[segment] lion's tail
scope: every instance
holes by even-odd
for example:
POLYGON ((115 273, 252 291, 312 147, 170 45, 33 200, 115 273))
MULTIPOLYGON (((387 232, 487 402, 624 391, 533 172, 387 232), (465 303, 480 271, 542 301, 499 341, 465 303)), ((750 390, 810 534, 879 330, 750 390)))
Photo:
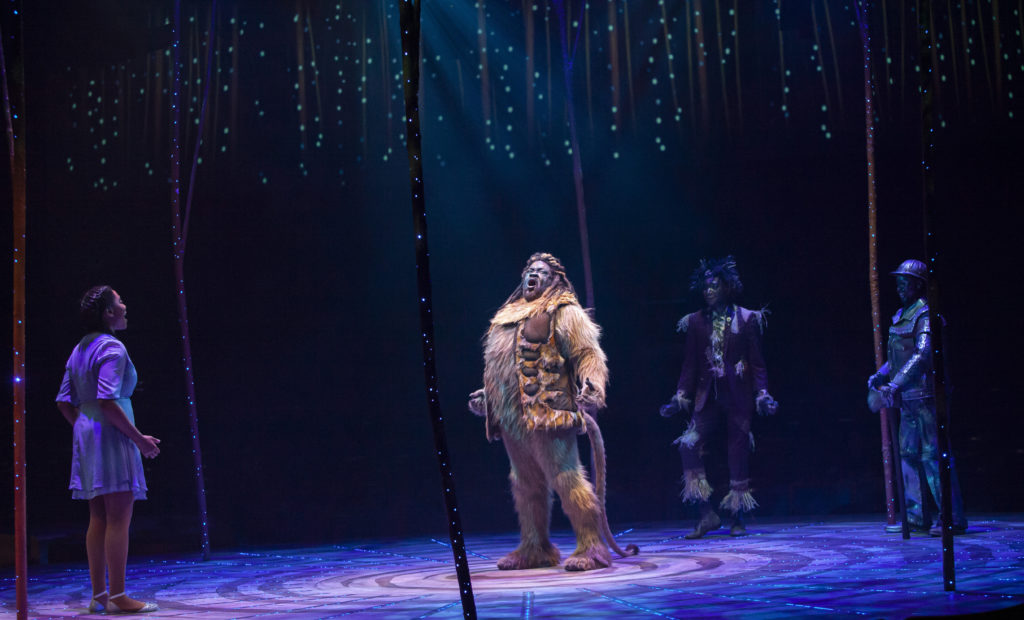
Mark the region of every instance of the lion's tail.
POLYGON ((621 556, 625 557, 638 554, 639 550, 638 546, 634 544, 628 544, 625 551, 618 545, 611 531, 608 523, 605 504, 606 486, 606 463, 604 442, 600 429, 595 419, 590 415, 583 412, 586 424, 588 437, 590 441, 592 453, 592 465, 597 497, 601 512, 600 526, 602 535, 609 547, 621 556))

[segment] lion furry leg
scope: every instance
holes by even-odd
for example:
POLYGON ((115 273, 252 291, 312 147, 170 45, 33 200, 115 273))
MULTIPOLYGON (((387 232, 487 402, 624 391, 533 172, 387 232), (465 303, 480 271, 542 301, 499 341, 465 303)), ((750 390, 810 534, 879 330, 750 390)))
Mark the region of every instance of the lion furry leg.
POLYGON ((612 563, 611 554, 601 537, 601 510, 592 486, 584 476, 580 467, 563 471, 554 477, 554 487, 559 496, 564 511, 570 520, 577 539, 576 551, 565 561, 565 570, 581 571, 607 567, 612 563))
POLYGON ((552 500, 551 493, 542 469, 523 446, 514 440, 506 438, 504 442, 512 465, 510 475, 511 489, 520 526, 521 539, 518 548, 500 559, 497 564, 498 568, 504 570, 523 569, 554 566, 560 562, 560 554, 557 548, 550 542, 549 535, 552 500))

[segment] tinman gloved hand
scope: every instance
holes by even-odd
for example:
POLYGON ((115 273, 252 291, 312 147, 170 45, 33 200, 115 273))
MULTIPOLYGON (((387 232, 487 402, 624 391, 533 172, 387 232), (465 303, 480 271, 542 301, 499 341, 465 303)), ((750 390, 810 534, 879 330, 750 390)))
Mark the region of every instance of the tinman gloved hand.
POLYGON ((890 408, 895 407, 898 401, 899 389, 900 389, 898 385, 890 382, 877 388, 883 403, 886 408, 890 408))
POLYGON ((756 408, 759 415, 766 416, 774 415, 776 412, 778 407, 778 403, 766 390, 762 390, 758 395, 756 401, 756 408))
POLYGON ((888 377, 886 373, 881 372, 877 372, 870 377, 868 381, 868 389, 877 389, 884 384, 888 383, 888 377))

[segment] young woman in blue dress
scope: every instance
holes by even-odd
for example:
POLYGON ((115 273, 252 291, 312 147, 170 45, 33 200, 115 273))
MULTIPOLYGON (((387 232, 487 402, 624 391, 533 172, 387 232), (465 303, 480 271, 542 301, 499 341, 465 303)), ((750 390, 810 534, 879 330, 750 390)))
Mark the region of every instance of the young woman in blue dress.
POLYGON ((69 357, 56 405, 73 429, 73 453, 70 486, 73 498, 88 500, 90 515, 86 544, 93 597, 89 605, 90 612, 139 613, 155 611, 158 606, 131 598, 126 594, 125 579, 130 524, 135 500, 145 499, 147 489, 141 457, 154 458, 159 454, 160 439, 141 433, 136 426, 130 398, 137 382, 137 374, 123 344, 114 334, 127 327, 126 306, 117 292, 108 286, 97 286, 88 290, 81 299, 80 312, 85 334, 69 357))

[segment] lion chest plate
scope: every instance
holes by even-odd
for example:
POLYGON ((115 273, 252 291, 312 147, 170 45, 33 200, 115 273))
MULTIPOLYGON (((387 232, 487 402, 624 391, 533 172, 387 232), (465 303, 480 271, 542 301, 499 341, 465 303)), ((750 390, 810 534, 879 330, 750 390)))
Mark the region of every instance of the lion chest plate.
POLYGON ((518 369, 519 389, 526 430, 579 429, 583 423, 582 414, 576 410, 564 359, 558 349, 555 338, 552 317, 549 313, 542 312, 524 319, 519 325, 516 336, 516 364, 518 369))

